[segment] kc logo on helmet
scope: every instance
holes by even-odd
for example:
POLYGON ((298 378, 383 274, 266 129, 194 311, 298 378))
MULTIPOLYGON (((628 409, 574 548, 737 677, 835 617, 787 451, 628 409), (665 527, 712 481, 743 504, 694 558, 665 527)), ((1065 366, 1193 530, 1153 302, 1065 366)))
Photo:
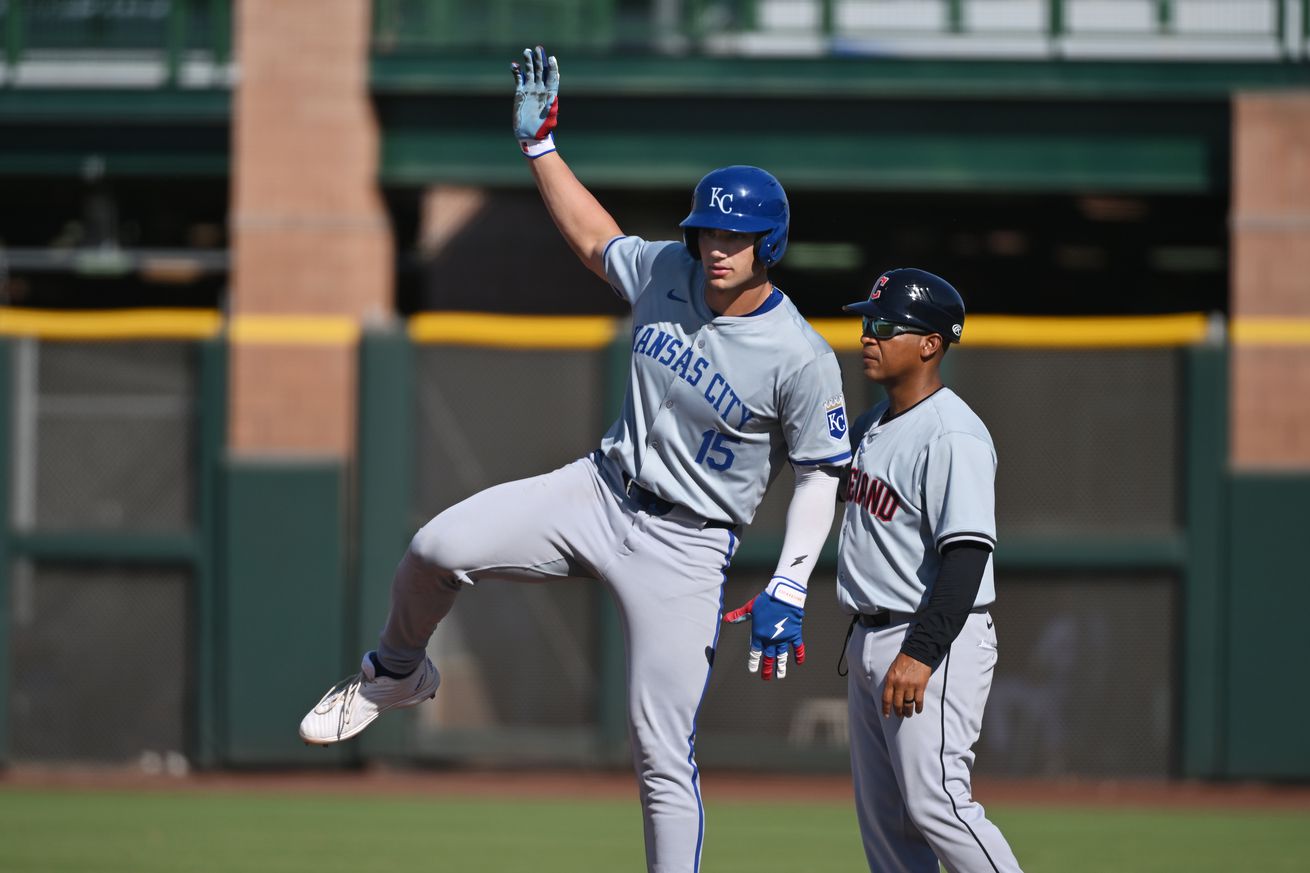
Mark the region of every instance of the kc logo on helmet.
POLYGON ((731 204, 734 198, 734 194, 725 194, 721 193, 724 189, 721 187, 713 187, 711 193, 709 204, 711 207, 718 208, 723 214, 730 214, 731 210, 731 204))
POLYGON ((952 331, 954 335, 958 338, 962 335, 962 325, 958 324, 954 324, 952 327, 952 331))

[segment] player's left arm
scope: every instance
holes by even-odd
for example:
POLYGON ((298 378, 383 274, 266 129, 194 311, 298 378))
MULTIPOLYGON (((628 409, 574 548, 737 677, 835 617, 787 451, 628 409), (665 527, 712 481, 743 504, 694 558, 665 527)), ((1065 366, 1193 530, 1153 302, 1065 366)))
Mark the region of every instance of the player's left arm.
POLYGON ((916 622, 888 672, 883 695, 883 716, 893 713, 906 717, 922 711, 927 683, 963 627, 975 602, 995 544, 994 483, 996 460, 991 443, 974 434, 947 433, 925 448, 922 468, 925 517, 941 556, 937 576, 916 622))
POLYGON ((809 579, 831 528, 838 486, 841 480, 841 468, 817 465, 795 467, 795 488, 788 508, 782 551, 777 565, 765 590, 741 607, 724 615, 724 621, 734 623, 751 620, 751 640, 747 670, 761 673, 762 679, 785 678, 789 657, 794 656, 797 665, 805 662, 802 628, 809 579))
POLYGON ((922 712, 928 682, 962 629, 973 607, 992 551, 989 545, 976 540, 959 540, 946 546, 929 599, 888 672, 883 695, 883 715, 887 718, 892 712, 905 717, 922 712))
POLYGON ((802 626, 808 581, 832 526, 838 490, 850 456, 840 371, 834 355, 828 350, 810 360, 783 382, 779 398, 780 421, 796 476, 796 486, 788 509, 782 553, 766 590, 740 608, 725 615, 725 621, 736 623, 751 618, 751 645, 747 669, 761 672, 762 679, 785 678, 789 656, 799 664, 805 659, 802 626))

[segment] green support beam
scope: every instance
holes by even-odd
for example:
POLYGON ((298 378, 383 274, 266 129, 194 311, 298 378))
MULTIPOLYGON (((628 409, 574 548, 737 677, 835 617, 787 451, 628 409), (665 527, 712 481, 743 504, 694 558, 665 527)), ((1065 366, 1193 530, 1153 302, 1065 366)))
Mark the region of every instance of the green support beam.
MULTIPOLYGON (((626 653, 619 612, 606 585, 595 585, 595 606, 597 625, 598 688, 596 702, 597 752, 601 760, 616 764, 625 760, 627 745, 627 708, 626 653)), ((632 337, 630 325, 619 330, 605 352, 605 391, 600 432, 620 415, 627 389, 632 337)))
POLYGON ((228 391, 228 347, 224 337, 198 342, 197 351, 199 360, 196 476, 197 486, 195 509, 197 524, 196 559, 193 576, 194 594, 193 648, 195 668, 195 710, 192 759, 199 767, 212 767, 219 763, 224 743, 222 732, 224 717, 222 664, 225 657, 228 630, 221 622, 223 612, 222 571, 222 467, 226 443, 228 391))
POLYGON ((10 548, 11 475, 13 383, 12 343, 7 339, 0 339, 0 768, 8 763, 10 754, 9 745, 9 701, 11 604, 10 581, 13 560, 10 548))
POLYGON ((359 618, 351 645, 361 651, 372 646, 387 616, 391 577, 412 536, 413 480, 416 458, 414 439, 416 420, 414 349, 403 329, 364 332, 359 349, 357 514, 358 545, 356 557, 357 595, 353 608, 359 618))
POLYGON ((1223 734, 1228 633, 1226 617, 1227 501, 1228 358, 1224 346, 1199 346, 1185 350, 1183 444, 1181 450, 1187 535, 1181 606, 1181 649, 1180 774, 1190 778, 1212 778, 1224 775, 1223 734))
POLYGON ((231 0, 216 0, 211 6, 213 19, 210 35, 210 48, 213 64, 220 65, 228 63, 231 59, 231 46, 233 41, 231 0))
MULTIPOLYGON (((391 579, 413 533, 413 484, 416 461, 415 351, 401 324, 391 329, 365 331, 359 347, 358 416, 358 451, 353 524, 356 531, 356 549, 352 569, 354 584, 346 596, 352 624, 348 629, 347 648, 357 655, 373 647, 389 611, 391 579)), ((383 719, 361 737, 355 747, 361 758, 378 757, 407 752, 412 712, 383 719)))
POLYGON ((345 558, 346 479, 342 463, 334 459, 317 460, 230 458, 224 464, 223 579, 226 642, 222 671, 226 706, 221 764, 232 766, 342 763, 358 753, 351 743, 329 748, 305 748, 295 732, 301 717, 333 681, 358 668, 358 653, 348 652, 347 625, 354 617, 348 612, 345 558))
POLYGON ((1155 21, 1158 33, 1165 34, 1172 32, 1174 24, 1174 5, 1173 0, 1156 0, 1155 5, 1155 21))
POLYGON ((5 45, 5 61, 11 71, 15 69, 23 52, 24 34, 24 10, 25 0, 11 0, 7 8, 4 37, 5 45))
POLYGON ((165 51, 166 82, 170 88, 176 88, 180 82, 180 74, 187 47, 186 42, 188 23, 188 2, 184 0, 171 0, 168 11, 167 40, 165 51))
POLYGON ((947 0, 947 14, 946 29, 948 33, 959 34, 965 32, 964 23, 964 0, 947 0))
POLYGON ((11 533, 10 548, 14 554, 35 560, 66 561, 107 561, 128 563, 173 564, 193 565, 198 559, 200 548, 197 536, 193 533, 159 534, 89 531, 11 533))
POLYGON ((1229 487, 1227 575, 1229 582, 1224 605, 1228 623, 1224 670, 1226 677, 1220 708, 1223 718, 1224 778, 1296 781, 1310 780, 1310 746, 1306 742, 1306 725, 1310 718, 1310 703, 1297 676, 1310 658, 1310 637, 1305 633, 1304 618, 1310 611, 1310 594, 1303 551, 1307 513, 1310 502, 1310 472, 1289 470, 1285 472, 1233 472, 1229 487), (1264 701, 1272 701, 1269 714, 1252 711, 1264 701))

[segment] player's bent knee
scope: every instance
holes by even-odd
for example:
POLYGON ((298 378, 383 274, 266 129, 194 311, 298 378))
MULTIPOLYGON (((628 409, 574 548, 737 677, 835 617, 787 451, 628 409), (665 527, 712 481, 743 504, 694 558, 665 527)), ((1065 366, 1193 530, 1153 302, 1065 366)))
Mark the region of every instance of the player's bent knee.
POLYGON ((409 545, 405 559, 417 565, 425 572, 458 573, 460 569, 460 560, 458 540, 437 528, 431 522, 416 533, 409 545))

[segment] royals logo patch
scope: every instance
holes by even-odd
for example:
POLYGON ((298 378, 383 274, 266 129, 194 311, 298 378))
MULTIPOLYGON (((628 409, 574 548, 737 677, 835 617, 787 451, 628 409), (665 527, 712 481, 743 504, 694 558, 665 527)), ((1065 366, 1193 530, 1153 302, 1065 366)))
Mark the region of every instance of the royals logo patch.
POLYGON ((839 394, 824 404, 828 429, 831 436, 836 439, 842 439, 847 433, 847 420, 844 405, 844 398, 839 394))

